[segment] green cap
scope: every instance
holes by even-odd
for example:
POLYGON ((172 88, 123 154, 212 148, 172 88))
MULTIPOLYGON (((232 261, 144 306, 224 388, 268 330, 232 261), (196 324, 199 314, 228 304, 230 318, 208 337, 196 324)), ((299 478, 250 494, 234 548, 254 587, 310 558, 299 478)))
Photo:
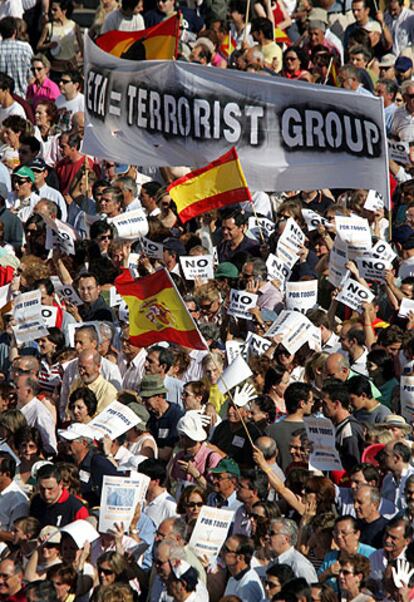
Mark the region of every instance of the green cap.
POLYGON ((221 460, 216 467, 210 470, 210 473, 215 474, 224 473, 228 473, 240 477, 240 470, 238 464, 231 458, 228 457, 221 460))
POLYGON ((138 428, 141 427, 145 428, 150 417, 150 415, 148 411, 143 405, 136 402, 131 402, 126 406, 130 409, 135 413, 140 420, 140 422, 136 425, 138 428))
POLYGON ((164 380, 160 375, 156 374, 150 374, 144 376, 141 382, 141 388, 140 393, 141 397, 146 398, 153 397, 151 396, 166 394, 167 390, 164 385, 164 380))
POLYGON ((24 178, 30 179, 30 180, 33 184, 35 181, 35 176, 33 170, 26 166, 21 166, 15 171, 14 171, 12 175, 18 176, 24 178))
POLYGON ((239 270, 233 263, 229 262, 221 262, 217 267, 215 274, 214 273, 215 278, 234 278, 232 279, 238 278, 239 274, 239 270))

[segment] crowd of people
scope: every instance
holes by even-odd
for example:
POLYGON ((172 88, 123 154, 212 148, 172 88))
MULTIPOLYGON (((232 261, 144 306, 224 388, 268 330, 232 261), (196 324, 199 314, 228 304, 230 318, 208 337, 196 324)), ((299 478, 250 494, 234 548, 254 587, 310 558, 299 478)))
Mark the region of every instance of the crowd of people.
MULTIPOLYGON (((108 31, 141 31, 177 13, 181 16, 177 59, 215 68, 254 72, 260 77, 280 77, 342 88, 354 93, 382 97, 388 139, 402 143, 388 161, 392 204, 367 190, 340 189, 252 192, 252 201, 213 209, 183 223, 167 187, 193 167, 151 167, 114 163, 108 147, 106 160, 84 155, 83 32, 73 17, 72 0, 0 0, 0 567, 0 600, 12 602, 270 602, 399 601, 414 600, 414 470, 412 422, 414 403, 414 161, 411 151, 414 140, 414 11, 402 0, 320 0, 120 0, 100 0, 89 34, 93 40, 108 31), (132 332, 128 305, 116 293, 116 280, 129 272, 136 282, 160 270, 168 272, 205 344, 204 351, 165 341, 139 346, 132 332), (130 525, 115 521, 109 530, 100 529, 104 477, 147 477, 145 500, 132 508, 130 525), (233 511, 231 525, 217 555, 205 556, 189 542, 204 508, 233 511), (115 401, 133 413, 135 425, 115 438, 98 436, 93 420, 115 401), (326 456, 338 454, 338 471, 319 466, 308 419, 330 419, 336 448, 326 448, 326 456), (25 293, 33 294, 52 316, 33 340, 21 335, 30 320, 20 312, 25 293), (313 334, 292 351, 293 334, 269 330, 284 310, 311 325, 313 334), (119 238, 116 217, 141 209, 149 226, 146 237, 119 238), (214 278, 185 276, 181 257, 213 257, 214 278), (292 284, 317 287, 312 303, 291 305, 287 292, 292 284), (233 291, 245 291, 256 303, 243 318, 230 311, 233 291), (240 354, 245 364, 237 387, 228 392, 223 374, 240 354), (366 296, 355 306, 341 294, 349 279, 366 296), (364 236, 348 237, 342 224, 357 224, 364 236), (71 247, 56 235, 69 227, 75 239, 71 247), (296 233, 296 245, 285 234, 292 225, 296 233), (371 271, 364 269, 363 257, 371 259, 371 271)), ((115 490, 106 501, 116 507, 122 503, 115 490)))

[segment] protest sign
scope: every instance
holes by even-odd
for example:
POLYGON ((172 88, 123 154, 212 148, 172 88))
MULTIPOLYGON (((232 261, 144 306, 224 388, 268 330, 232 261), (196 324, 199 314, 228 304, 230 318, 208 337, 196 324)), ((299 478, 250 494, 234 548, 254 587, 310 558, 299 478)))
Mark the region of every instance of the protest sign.
POLYGON ((399 317, 408 318, 408 314, 411 312, 414 312, 414 300, 406 298, 403 298, 401 302, 398 314, 399 317))
MULTIPOLYGON (((136 279, 139 278, 138 263, 140 257, 140 253, 130 253, 128 257, 127 263, 128 265, 128 269, 132 277, 132 278, 136 279)), ((122 300, 122 296, 121 298, 120 295, 116 294, 116 305, 119 305, 122 300), (120 300, 117 299, 120 298, 120 300)))
POLYGON ((7 284, 1 287, 0 288, 0 309, 4 307, 9 301, 10 293, 10 284, 7 284))
POLYGON ((357 257, 355 261, 358 268, 360 274, 363 278, 367 280, 374 281, 383 282, 385 277, 385 271, 391 269, 391 263, 377 258, 371 253, 367 253, 360 257, 357 257))
POLYGON ((310 209, 301 208, 301 212, 306 224, 307 228, 309 232, 316 230, 319 225, 323 225, 328 228, 329 222, 318 213, 310 209))
POLYGON ((266 261, 266 266, 268 274, 268 279, 272 280, 275 279, 279 281, 282 288, 284 287, 286 280, 289 280, 291 273, 291 269, 284 263, 282 259, 271 253, 270 253, 266 261))
POLYGON ((74 305, 79 306, 83 304, 83 302, 76 291, 73 286, 60 283, 60 285, 55 285, 55 291, 59 297, 68 302, 74 305))
POLYGON ((265 239, 268 239, 271 234, 275 231, 275 223, 266 217, 249 217, 248 222, 248 228, 249 230, 257 240, 261 241, 261 233, 265 239))
POLYGON ((233 361, 223 372, 218 381, 218 388, 223 394, 242 383, 253 375, 253 374, 249 366, 240 354, 233 361))
POLYGON ((374 190, 369 190, 367 197, 364 204, 364 209, 375 212, 384 209, 384 200, 381 194, 380 194, 374 190))
POLYGON ((311 415, 304 418, 305 429, 309 440, 312 445, 312 449, 309 460, 309 470, 315 469, 323 471, 342 470, 342 466, 335 442, 335 428, 330 419, 320 416, 311 415))
POLYGON ((235 145, 251 190, 285 191, 290 190, 315 190, 325 188, 376 188, 386 199, 389 187, 385 125, 381 99, 330 86, 316 86, 283 78, 267 78, 235 70, 207 69, 202 65, 180 61, 127 61, 100 50, 87 35, 85 41, 85 126, 83 153, 117 162, 143 166, 188 165, 201 168, 235 145))
POLYGON ((143 209, 139 209, 128 212, 125 212, 113 218, 108 218, 107 221, 115 226, 119 238, 130 240, 134 240, 147 235, 148 233, 148 222, 145 213, 143 209))
POLYGON ((341 216, 337 215, 335 218, 335 224, 338 237, 347 245, 348 257, 352 260, 358 256, 370 250, 372 246, 371 231, 367 220, 354 215, 350 217, 341 216))
POLYGON ((75 229, 68 224, 56 219, 54 220, 43 214, 42 217, 46 223, 47 226, 46 231, 46 235, 45 248, 49 250, 54 249, 60 250, 64 254, 71 255, 75 255, 75 242, 77 239, 77 235, 75 229))
POLYGON ((314 326, 306 316, 297 312, 290 310, 282 310, 265 335, 267 337, 282 336, 281 343, 287 350, 290 354, 294 354, 307 342, 309 343, 310 337, 314 332, 314 326))
POLYGON ((372 255, 382 260, 387 262, 391 262, 395 259, 397 255, 394 251, 390 244, 384 241, 380 240, 372 247, 371 251, 372 255))
POLYGON ((334 244, 329 255, 328 272, 328 279, 337 289, 341 286, 345 278, 348 276, 349 272, 345 266, 348 261, 348 254, 346 244, 342 242, 340 238, 336 237, 334 244))
POLYGON ((337 302, 342 302, 343 304, 360 313, 363 311, 362 303, 371 303, 374 298, 374 294, 368 289, 349 277, 344 283, 339 293, 336 298, 337 302))
POLYGON ((210 562, 217 558, 224 543, 227 537, 229 529, 232 523, 235 511, 222 508, 215 508, 208 506, 202 506, 190 539, 189 544, 198 557, 207 557, 210 562))
POLYGON ((247 348, 249 355, 255 355, 260 356, 264 354, 268 350, 271 345, 271 341, 254 333, 250 331, 247 336, 246 342, 247 348))
POLYGON ((41 305, 41 315, 43 319, 46 326, 47 327, 55 327, 56 325, 56 320, 58 309, 57 307, 53 306, 49 306, 41 305))
POLYGON ((97 439, 101 439, 106 433, 113 440, 138 424, 140 421, 139 417, 129 408, 123 404, 117 401, 114 401, 109 405, 99 414, 92 419, 88 426, 89 426, 95 431, 97 439))
POLYGON ((22 323, 32 319, 41 319, 41 293, 39 289, 37 289, 25 293, 21 293, 15 298, 13 310, 13 317, 17 323, 22 323))
POLYGON ((61 533, 67 533, 74 541, 76 545, 79 549, 83 548, 86 542, 92 543, 99 538, 99 534, 91 522, 83 519, 79 519, 60 528, 61 533))
POLYGON ((388 145, 389 159, 391 159, 402 165, 406 165, 410 164, 409 147, 409 142, 397 141, 392 140, 388 140, 388 145))
POLYGON ((122 297, 117 291, 115 286, 111 286, 109 290, 109 303, 110 307, 115 307, 120 305, 123 300, 122 297))
POLYGON ((180 256, 180 263, 186 280, 194 280, 198 278, 202 280, 209 280, 214 278, 213 259, 213 255, 203 255, 199 256, 180 256))
POLYGON ((412 424, 414 420, 414 376, 406 376, 402 375, 400 378, 400 393, 401 415, 406 419, 409 424, 412 424))
MULTIPOLYGON (((282 233, 278 240, 277 251, 279 251, 279 246, 283 247, 287 247, 293 251, 297 255, 298 255, 305 242, 305 235, 299 226, 293 218, 288 218, 282 233)), ((280 254, 277 252, 278 256, 280 254)))
POLYGON ((229 340, 231 341, 226 341, 225 345, 226 349, 227 363, 230 364, 240 355, 245 359, 247 359, 247 347, 246 343, 242 343, 238 341, 234 340, 229 340))
POLYGON ((249 293, 246 291, 242 291, 234 289, 231 289, 230 294, 230 301, 229 306, 227 311, 228 315, 248 320, 252 320, 253 316, 249 310, 255 308, 257 304, 258 294, 249 293))
POLYGON ((296 310, 305 313, 309 309, 313 307, 317 304, 318 294, 318 280, 308 280, 310 281, 291 282, 287 282, 286 287, 286 309, 291 310, 296 310))
POLYGON ((127 533, 136 507, 138 503, 143 503, 150 482, 150 478, 143 474, 139 474, 135 473, 134 477, 128 477, 104 476, 100 502, 99 523, 98 529, 100 533, 105 533, 114 529, 114 523, 118 524, 123 523, 124 529, 127 533))
POLYGON ((140 240, 142 249, 145 254, 150 258, 157 259, 163 259, 163 245, 150 240, 143 236, 140 240))
POLYGON ((16 342, 19 345, 32 342, 37 339, 48 336, 49 332, 42 318, 38 319, 33 319, 23 323, 17 324, 12 327, 15 336, 16 342))

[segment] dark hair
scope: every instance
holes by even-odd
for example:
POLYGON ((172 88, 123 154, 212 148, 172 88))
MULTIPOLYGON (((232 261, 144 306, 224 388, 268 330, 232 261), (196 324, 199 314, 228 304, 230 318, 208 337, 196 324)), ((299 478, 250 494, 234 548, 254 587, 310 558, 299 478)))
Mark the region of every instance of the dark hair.
POLYGON ((297 411, 300 406, 301 402, 307 400, 312 390, 311 386, 307 383, 295 382, 289 385, 286 390, 284 394, 286 409, 288 414, 291 414, 297 411))
POLYGON ((237 550, 237 554, 244 555, 245 561, 249 566, 255 550, 253 540, 249 537, 245 535, 241 534, 235 534, 230 537, 238 542, 237 550))
POLYGON ((53 283, 51 279, 49 278, 44 278, 42 279, 37 280, 34 282, 34 286, 37 290, 40 286, 44 286, 46 290, 46 292, 49 296, 53 295, 55 291, 53 283))
POLYGON ((94 196, 98 188, 106 188, 111 186, 111 182, 108 180, 103 179, 99 179, 95 181, 92 187, 92 192, 93 196, 94 196))
POLYGON ((365 60, 368 62, 372 57, 371 53, 365 46, 361 45, 356 45, 351 47, 348 51, 348 55, 362 54, 365 60))
POLYGON ((393 360, 385 349, 374 349, 369 352, 367 357, 367 361, 376 364, 381 371, 381 375, 385 381, 391 380, 395 375, 395 369, 393 360))
POLYGON ((72 1, 73 0, 52 0, 54 1, 49 4, 55 3, 59 4, 62 11, 65 11, 66 16, 69 20, 73 12, 74 7, 72 1))
MULTIPOLYGON (((111 185, 104 189, 103 192, 105 194, 110 194, 113 200, 121 206, 122 206, 123 200, 123 194, 121 190, 120 190, 116 187, 111 185)), ((108 229, 109 225, 107 228, 108 229)))
POLYGON ((37 482, 44 479, 54 478, 58 483, 62 480, 61 474, 59 469, 56 465, 52 464, 46 464, 40 468, 37 472, 37 482))
POLYGON ((413 529, 410 521, 405 516, 401 516, 397 515, 390 520, 385 527, 387 530, 399 527, 402 525, 404 526, 404 538, 408 539, 413 537, 413 529))
POLYGON ((15 436, 15 443, 17 450, 25 443, 32 441, 35 443, 38 449, 38 455, 42 454, 43 450, 42 440, 39 431, 34 427, 28 426, 18 430, 15 436))
POLYGON ((28 146, 33 154, 33 155, 37 155, 40 151, 41 150, 41 146, 40 141, 34 136, 28 135, 24 135, 20 137, 20 146, 24 145, 28 146))
POLYGON ((402 459, 404 463, 408 463, 410 461, 411 455, 411 448, 399 441, 398 441, 394 444, 393 448, 393 452, 394 454, 398 454, 402 459))
POLYGON ((188 502, 191 495, 195 494, 199 495, 205 505, 207 497, 205 490, 196 485, 191 485, 184 488, 178 501, 177 506, 177 513, 181 515, 185 514, 186 506, 188 502))
POLYGON ((143 190, 150 196, 155 198, 158 192, 162 187, 162 186, 163 185, 158 182, 154 181, 150 181, 145 183, 141 185, 141 190, 143 190))
POLYGON ((184 384, 184 387, 191 387, 194 393, 194 395, 202 397, 201 402, 202 405, 207 405, 209 398, 209 389, 203 381, 189 381, 184 384))
POLYGON ((349 394, 360 396, 364 394, 370 399, 372 396, 372 391, 370 382, 367 377, 360 375, 362 376, 354 376, 347 380, 346 385, 348 389, 349 394))
POLYGON ((305 599, 308 602, 312 602, 311 590, 305 578, 301 577, 296 577, 288 582, 282 587, 281 593, 287 597, 293 595, 291 596, 295 596, 295 600, 301 599, 301 600, 305 599))
POLYGON ((349 393, 347 385, 335 379, 330 379, 322 386, 322 394, 328 395, 332 401, 340 403, 344 409, 349 409, 350 404, 349 397, 349 393))
POLYGON ((255 398, 252 403, 257 405, 261 411, 267 414, 266 420, 268 424, 273 424, 275 420, 276 416, 276 408, 274 403, 272 399, 266 395, 262 395, 255 398))
POLYGON ((246 214, 243 210, 231 208, 232 209, 224 209, 221 213, 221 217, 222 221, 230 219, 233 219, 237 228, 247 224, 248 219, 246 214))
POLYGON ((293 570, 289 565, 285 564, 275 564, 266 569, 266 576, 272 576, 278 578, 279 582, 283 587, 283 584, 295 577, 293 570))
POLYGON ((66 75, 69 76, 73 83, 75 83, 79 84, 79 91, 82 91, 83 83, 83 78, 82 74, 80 70, 76 71, 77 70, 70 70, 66 71, 62 71, 62 75, 66 75))
POLYGON ((239 481, 242 479, 248 481, 249 489, 257 491, 257 495, 261 501, 266 499, 268 491, 268 476, 262 471, 254 468, 252 469, 246 469, 241 472, 241 476, 239 477, 239 481))
POLYGON ((396 325, 392 325, 388 327, 380 330, 379 329, 377 344, 385 347, 395 343, 400 343, 403 341, 404 333, 401 328, 396 325))
POLYGON ((48 334, 46 337, 50 342, 56 345, 56 349, 52 357, 52 363, 56 362, 59 356, 65 348, 66 344, 65 343, 65 336, 61 329, 54 327, 48 327, 48 334))
POLYGON ((101 235, 109 230, 113 237, 114 235, 114 229, 112 225, 105 220, 98 220, 92 224, 90 228, 90 235, 91 239, 96 239, 101 235))
POLYGON ((359 531, 358 523, 356 519, 356 518, 351 515, 344 515, 336 518, 335 523, 334 522, 335 527, 341 522, 346 521, 350 522, 354 531, 359 531))
POLYGON ((375 487, 379 487, 381 477, 378 471, 372 464, 366 463, 361 463, 353 466, 349 471, 349 475, 352 476, 358 472, 362 472, 365 478, 368 482, 373 481, 375 482, 375 487))
POLYGON ((257 17, 251 20, 251 33, 259 32, 263 33, 265 39, 273 41, 274 37, 274 29, 273 25, 271 21, 265 17, 257 17))
POLYGON ((237 12, 245 17, 247 8, 247 4, 246 0, 231 0, 229 6, 229 13, 233 12, 237 12))
POLYGON ((355 327, 354 327, 350 329, 346 335, 347 340, 350 340, 355 339, 358 345, 360 346, 364 346, 365 344, 365 334, 363 330, 359 328, 355 327))
POLYGON ((283 377, 286 372, 286 369, 277 365, 269 368, 266 373, 264 379, 263 393, 268 394, 271 387, 280 384, 283 377))
POLYGON ((45 106, 46 110, 46 113, 52 125, 56 123, 58 116, 58 110, 54 102, 44 99, 43 101, 43 99, 37 103, 36 108, 40 106, 41 105, 45 106))
MULTIPOLYGON (((89 278, 93 278, 98 286, 99 284, 99 280, 96 274, 92 272, 91 272, 86 271, 79 274, 77 280, 77 282, 78 284, 81 279, 89 278)), ((92 328, 94 327, 90 327, 86 326, 86 328, 92 328)))
POLYGON ((12 456, 8 452, 0 451, 0 473, 8 473, 10 478, 13 479, 16 473, 16 462, 12 456))
POLYGON ((33 602, 58 602, 56 590, 54 585, 51 581, 47 580, 37 580, 28 584, 25 588, 25 594, 31 593, 32 594, 26 598, 33 602))
POLYGON ((146 475, 152 480, 159 480, 160 487, 164 487, 167 478, 166 465, 162 460, 149 458, 140 463, 139 468, 139 472, 146 475))
POLYGON ((312 476, 305 482, 305 493, 313 493, 316 495, 317 507, 317 513, 331 511, 335 501, 335 486, 331 480, 322 476, 312 476))
POLYGON ((47 579, 51 580, 55 577, 57 577, 65 584, 70 586, 70 593, 74 593, 76 589, 77 577, 77 573, 75 569, 70 565, 66 565, 58 564, 59 565, 54 565, 48 569, 47 574, 47 579))
POLYGON ((72 410, 77 400, 82 399, 86 406, 88 411, 88 415, 92 417, 96 412, 98 402, 95 394, 92 390, 87 387, 78 387, 70 394, 69 401, 69 409, 72 410))
POLYGON ((174 364, 174 355, 170 350, 160 346, 152 346, 149 350, 150 353, 155 352, 159 353, 158 360, 160 365, 165 365, 168 371, 174 364))
MULTIPOLYGON (((6 118, 3 122, 2 126, 11 129, 14 133, 18 134, 23 135, 27 134, 28 130, 28 121, 22 117, 18 115, 11 115, 6 118)), ((5 88, 1 88, 1 77, 0 79, 0 88, 3 89, 5 88)))
POLYGON ((17 31, 17 19, 11 16, 1 18, 0 23, 0 35, 3 40, 11 38, 17 31))
MULTIPOLYGON (((393 101, 395 97, 398 90, 398 86, 395 81, 387 78, 382 78, 378 79, 377 84, 381 84, 385 86, 387 92, 392 95, 393 101)), ((402 282, 403 284, 404 282, 405 278, 402 282)))

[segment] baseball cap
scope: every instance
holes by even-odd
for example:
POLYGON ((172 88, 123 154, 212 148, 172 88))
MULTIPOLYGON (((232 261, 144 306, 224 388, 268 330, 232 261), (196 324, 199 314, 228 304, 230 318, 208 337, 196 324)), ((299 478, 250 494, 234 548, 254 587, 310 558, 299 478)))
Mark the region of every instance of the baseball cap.
POLYGON ((92 440, 95 438, 95 433, 91 427, 86 424, 78 423, 73 423, 66 429, 59 429, 58 432, 59 436, 67 440, 71 441, 75 440, 79 438, 84 438, 92 440))
POLYGON ((43 171, 47 169, 48 167, 45 161, 41 158, 36 158, 29 164, 29 168, 34 171, 43 171))
POLYGON ((239 270, 233 263, 229 262, 223 262, 218 265, 214 275, 216 279, 217 278, 238 278, 239 274, 239 270))
POLYGON ((236 476, 240 476, 240 469, 237 463, 231 458, 225 458, 220 461, 216 467, 210 470, 210 473, 215 474, 219 474, 225 472, 236 476))
POLYGON ((397 71, 402 73, 405 72, 413 67, 413 63, 411 59, 407 57, 403 56, 401 56, 396 59, 394 66, 394 69, 397 71))
POLYGON ((35 178, 34 173, 29 167, 25 166, 21 166, 13 172, 12 176, 17 176, 19 177, 28 179, 33 183, 35 182, 35 178))
POLYGON ((383 56, 379 63, 379 67, 382 68, 388 68, 394 66, 396 61, 396 57, 393 54, 389 53, 383 56))
POLYGON ((165 239, 162 244, 164 249, 175 253, 179 256, 182 255, 186 255, 186 250, 184 244, 179 240, 176 238, 170 237, 166 239, 165 239))

